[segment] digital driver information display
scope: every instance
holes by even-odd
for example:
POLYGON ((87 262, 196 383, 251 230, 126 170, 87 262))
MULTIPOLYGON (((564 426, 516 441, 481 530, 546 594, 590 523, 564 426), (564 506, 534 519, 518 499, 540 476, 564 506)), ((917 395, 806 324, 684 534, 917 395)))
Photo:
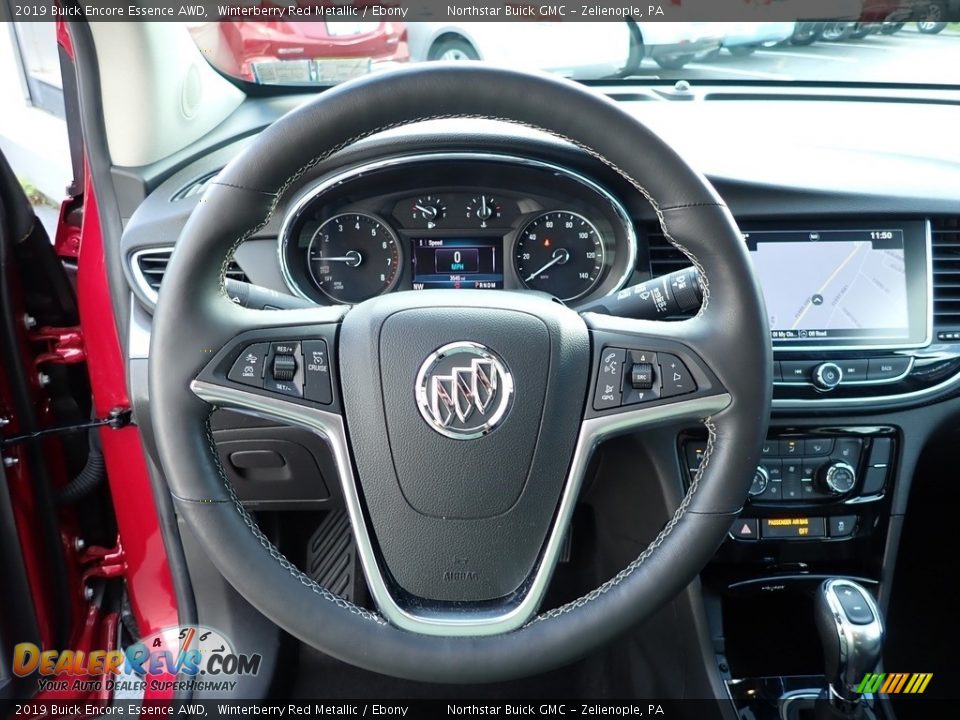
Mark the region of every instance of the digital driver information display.
POLYGON ((903 229, 885 229, 852 230, 751 231, 744 234, 764 294, 773 341, 823 341, 854 340, 895 341, 910 338, 910 319, 903 229))
POLYGON ((504 242, 499 238, 417 238, 412 240, 413 281, 412 286, 414 290, 431 289, 502 289, 504 281, 502 259, 504 242))

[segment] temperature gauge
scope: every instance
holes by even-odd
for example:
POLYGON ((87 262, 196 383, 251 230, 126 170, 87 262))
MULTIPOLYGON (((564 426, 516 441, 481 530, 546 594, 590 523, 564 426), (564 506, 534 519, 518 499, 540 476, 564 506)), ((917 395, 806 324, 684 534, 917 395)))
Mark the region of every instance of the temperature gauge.
POLYGON ((481 227, 486 227, 488 222, 497 219, 501 217, 502 209, 499 203, 491 195, 480 195, 482 196, 472 198, 468 204, 466 210, 466 217, 469 219, 475 219, 479 221, 481 227))

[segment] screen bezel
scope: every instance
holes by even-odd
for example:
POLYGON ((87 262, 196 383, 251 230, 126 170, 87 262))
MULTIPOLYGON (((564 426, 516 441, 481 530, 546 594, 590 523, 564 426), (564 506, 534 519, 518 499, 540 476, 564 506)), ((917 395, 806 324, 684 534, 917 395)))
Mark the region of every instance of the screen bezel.
POLYGON ((869 231, 902 230, 904 238, 904 258, 908 315, 908 338, 878 340, 874 338, 802 339, 783 339, 770 337, 775 350, 795 352, 808 352, 830 350, 885 350, 924 347, 932 341, 933 332, 932 261, 930 222, 920 220, 880 220, 869 218, 861 222, 845 221, 799 222, 786 225, 782 223, 742 223, 742 230, 746 240, 750 233, 761 232, 771 232, 861 230, 869 231))

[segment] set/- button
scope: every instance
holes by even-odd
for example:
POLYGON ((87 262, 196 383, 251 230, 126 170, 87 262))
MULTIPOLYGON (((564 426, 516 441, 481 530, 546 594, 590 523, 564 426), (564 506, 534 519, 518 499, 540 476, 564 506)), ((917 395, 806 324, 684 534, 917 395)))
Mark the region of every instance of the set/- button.
POLYGON ((262 387, 266 390, 294 397, 302 397, 302 382, 298 376, 299 365, 299 345, 295 342, 273 342, 270 349, 270 367, 262 387))

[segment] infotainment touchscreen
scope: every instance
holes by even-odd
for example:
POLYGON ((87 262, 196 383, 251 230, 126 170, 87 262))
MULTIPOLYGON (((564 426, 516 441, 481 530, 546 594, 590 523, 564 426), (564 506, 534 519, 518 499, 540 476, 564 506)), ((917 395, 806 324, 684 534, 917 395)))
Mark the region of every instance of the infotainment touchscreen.
POLYGON ((831 347, 842 346, 892 347, 925 344, 929 322, 925 234, 922 223, 906 223, 902 226, 791 230, 752 230, 744 234, 764 294, 772 337, 775 345, 831 347))

